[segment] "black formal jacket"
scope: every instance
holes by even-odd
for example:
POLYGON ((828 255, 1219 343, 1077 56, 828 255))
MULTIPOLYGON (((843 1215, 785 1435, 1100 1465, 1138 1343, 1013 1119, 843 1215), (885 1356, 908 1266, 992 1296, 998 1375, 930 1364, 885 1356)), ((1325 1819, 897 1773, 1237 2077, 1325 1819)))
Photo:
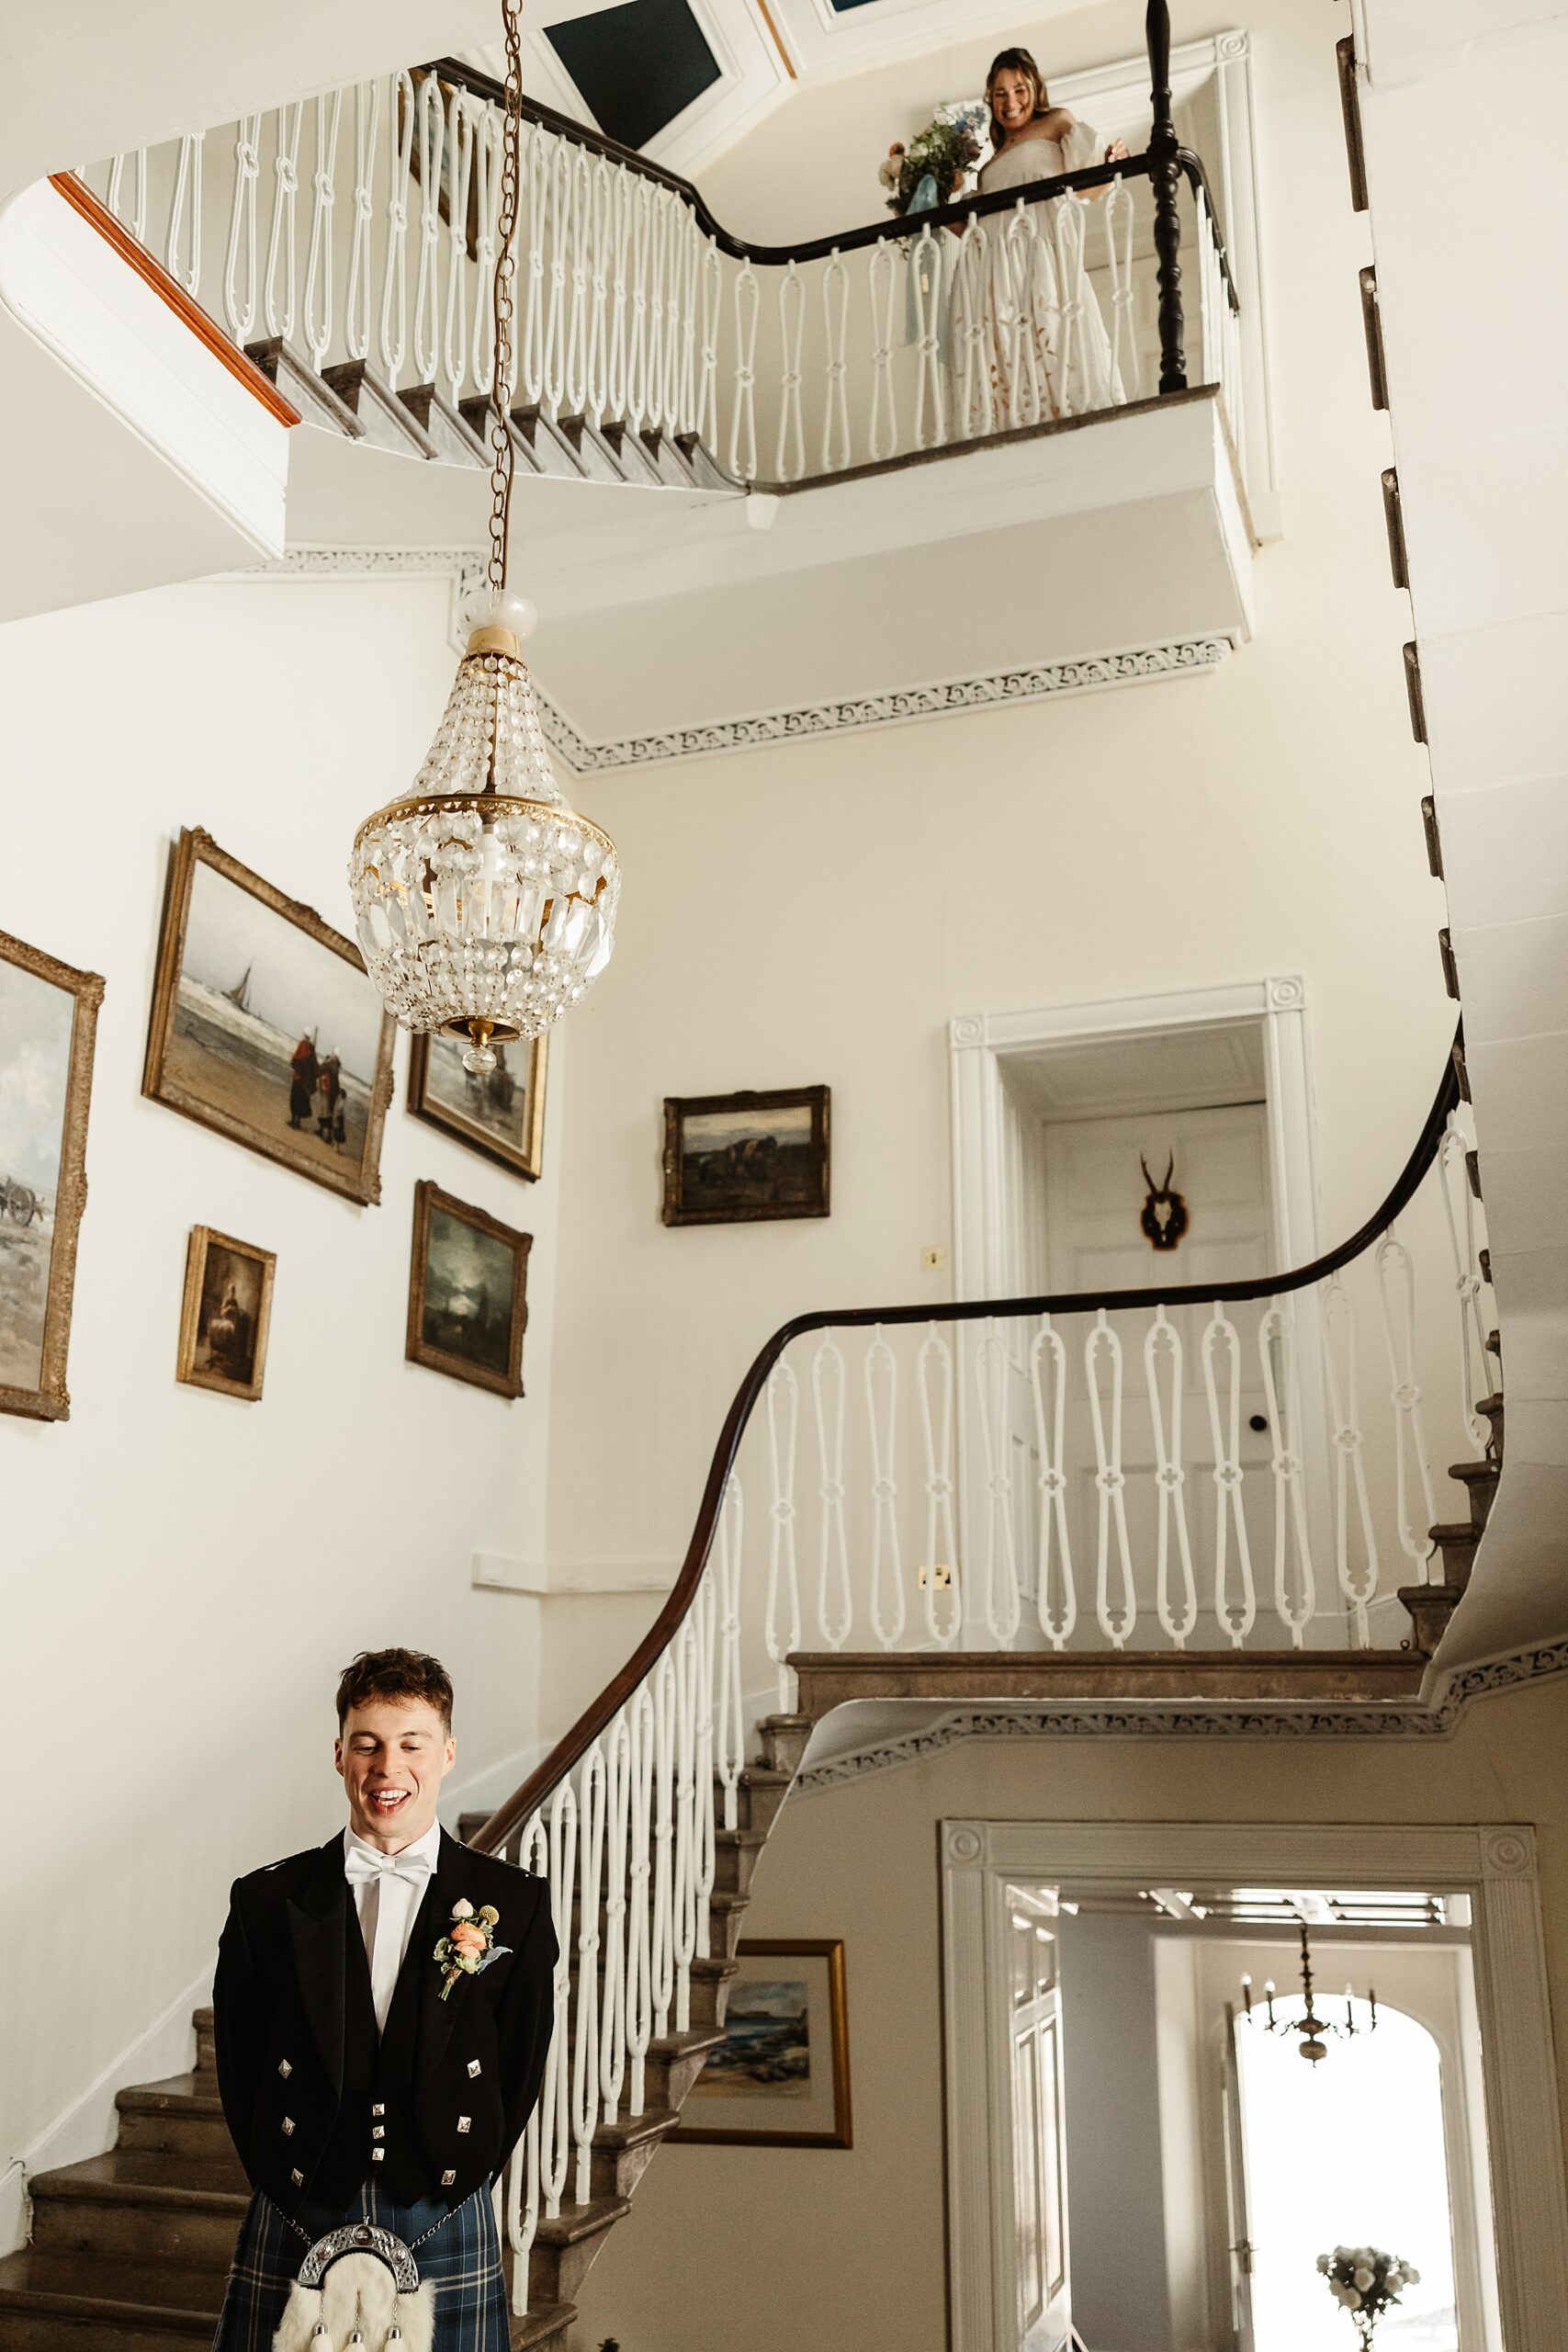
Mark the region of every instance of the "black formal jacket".
POLYGON ((344 1874, 343 1837, 236 1881, 220 1943, 214 1995, 216 2052, 222 2108, 249 2180, 290 2213, 307 2198, 347 2210, 372 2176, 398 2204, 438 2195, 454 2207, 494 2176, 521 2135, 538 2096, 552 2025, 557 1951, 546 1883, 441 1834, 436 1868, 416 1915, 384 2034, 378 2035, 362 1932, 344 1874), (476 1975, 459 1975, 446 1998, 434 1951, 458 1899, 497 1909, 494 1946, 510 1948, 476 1975))

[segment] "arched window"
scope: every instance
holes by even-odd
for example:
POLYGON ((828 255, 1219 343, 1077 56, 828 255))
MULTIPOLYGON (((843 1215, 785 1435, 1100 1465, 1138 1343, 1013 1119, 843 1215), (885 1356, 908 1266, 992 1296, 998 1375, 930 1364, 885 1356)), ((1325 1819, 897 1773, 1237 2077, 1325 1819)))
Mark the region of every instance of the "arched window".
MULTIPOLYGON (((1375 2034, 1365 2002, 1349 2004, 1360 2033, 1352 2041, 1331 2041, 1327 2057, 1315 2066, 1304 2062, 1294 2036, 1270 2034, 1241 2019, 1235 2030, 1251 2263, 1249 2282, 1254 2352, 1356 2352, 1356 2332, 1316 2270, 1316 2257, 1340 2245, 1375 2246, 1410 2260, 1422 2276, 1377 2327, 1376 2352, 1458 2352, 1453 2246, 1438 2046, 1416 2018, 1379 2002, 1375 2034)), ((1341 1996, 1321 2005, 1335 2018, 1345 2013, 1341 1996)))

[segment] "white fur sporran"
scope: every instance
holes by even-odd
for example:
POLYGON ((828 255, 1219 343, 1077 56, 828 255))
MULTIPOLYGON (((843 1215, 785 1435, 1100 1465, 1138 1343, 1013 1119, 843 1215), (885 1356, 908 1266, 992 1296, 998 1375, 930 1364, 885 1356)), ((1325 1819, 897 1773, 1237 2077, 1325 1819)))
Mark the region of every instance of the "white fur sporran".
POLYGON ((430 2281, 421 2285, 411 2250, 390 2233, 361 2222, 334 2233, 312 2245, 290 2290, 287 2310, 273 2340, 273 2352, 433 2352, 434 2327, 434 2287, 430 2281))

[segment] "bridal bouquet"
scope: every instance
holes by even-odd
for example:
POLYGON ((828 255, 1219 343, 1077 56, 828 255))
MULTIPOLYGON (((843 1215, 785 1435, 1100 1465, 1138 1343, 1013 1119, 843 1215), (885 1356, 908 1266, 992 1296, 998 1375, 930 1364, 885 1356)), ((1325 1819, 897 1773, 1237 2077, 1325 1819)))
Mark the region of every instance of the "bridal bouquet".
POLYGON ((879 179, 887 192, 887 208, 898 214, 947 203, 958 193, 961 179, 979 160, 981 149, 979 132, 987 113, 983 106, 973 106, 940 115, 908 143, 895 142, 879 169, 879 179), (923 180, 933 183, 919 207, 914 204, 923 180))
POLYGON ((1370 2346, 1378 2321, 1389 2308, 1400 2301, 1404 2288, 1419 2282, 1420 2272, 1402 2258, 1371 2247, 1352 2248, 1340 2245, 1331 2254, 1319 2255, 1316 2265, 1336 2300, 1349 2312, 1361 2335, 1363 2346, 1370 2346))

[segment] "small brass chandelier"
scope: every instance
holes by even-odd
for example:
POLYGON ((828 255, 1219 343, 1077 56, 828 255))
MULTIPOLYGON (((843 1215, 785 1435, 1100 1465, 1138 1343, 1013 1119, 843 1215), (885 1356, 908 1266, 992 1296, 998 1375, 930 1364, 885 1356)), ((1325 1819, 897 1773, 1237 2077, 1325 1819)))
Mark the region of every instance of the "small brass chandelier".
POLYGON ((1264 2007, 1254 2009, 1251 1975, 1244 1974, 1241 1980, 1247 2019, 1267 2031, 1301 2036, 1299 2054, 1311 2064, 1318 2064, 1327 2054, 1326 2034, 1345 2039, 1377 2030, 1376 1990, 1369 1989, 1371 2020, 1364 2028, 1356 2024, 1350 1986, 1346 1984, 1344 2022, 1318 2017, 1311 1961, 1308 1925, 1303 1921, 1300 1927, 1302 1985, 1304 2002, 1304 2014, 1295 2020, 1275 2016, 1276 1987, 1272 1979, 1264 1987, 1264 2007))
POLYGON ((367 970, 387 1007, 408 1030, 447 1033, 465 1040, 464 1066, 479 1076, 496 1068, 496 1045, 539 1036, 591 986, 610 960, 621 878, 609 835, 571 809, 555 782, 521 647, 536 616, 530 603, 508 590, 509 521, 514 451, 508 412, 513 368, 513 302, 520 185, 522 61, 518 0, 502 0, 507 76, 498 246, 494 273, 489 604, 470 635, 437 735, 412 787, 359 827, 348 866, 358 934, 367 970))

